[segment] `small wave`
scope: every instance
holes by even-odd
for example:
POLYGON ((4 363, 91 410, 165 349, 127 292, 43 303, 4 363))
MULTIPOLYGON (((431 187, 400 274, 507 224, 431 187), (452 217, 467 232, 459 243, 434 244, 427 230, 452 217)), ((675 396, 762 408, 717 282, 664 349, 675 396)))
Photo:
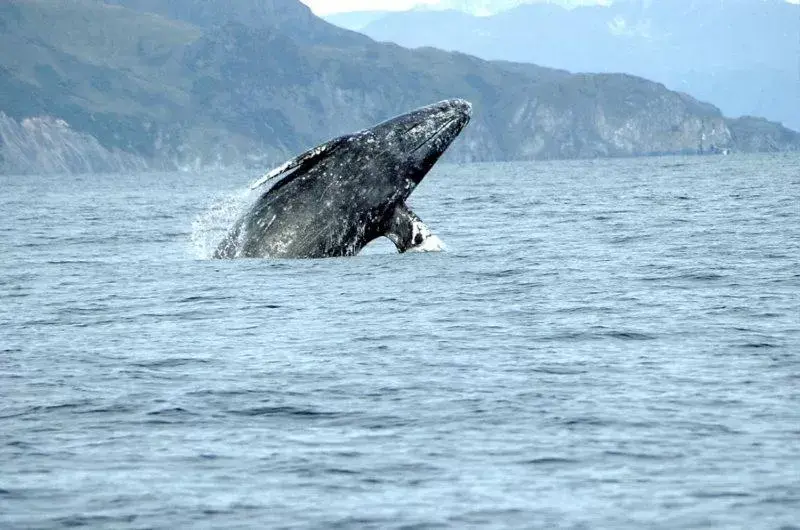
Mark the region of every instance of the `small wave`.
POLYGON ((37 415, 53 413, 60 413, 64 411, 79 409, 90 404, 89 400, 82 400, 77 402, 51 405, 40 405, 28 407, 24 410, 18 410, 0 415, 0 419, 6 419, 31 415, 37 415))
POLYGON ((223 459, 227 457, 225 457, 218 454, 212 453, 201 453, 196 456, 197 459, 202 460, 210 460, 210 461, 223 459))
POLYGON ((527 270, 520 268, 509 268, 511 269, 506 269, 487 272, 481 273, 479 277, 486 278, 499 279, 508 278, 512 278, 522 276, 527 273, 527 270))
POLYGON ((613 312, 614 308, 607 306, 594 306, 588 305, 586 306, 573 306, 554 310, 555 313, 560 314, 579 314, 583 313, 594 314, 605 314, 613 312))
POLYGON ((740 435, 744 433, 743 431, 721 424, 688 422, 683 422, 682 426, 692 433, 692 435, 706 437, 710 436, 729 435, 740 435))
POLYGON ((602 454, 612 457, 620 457, 629 458, 637 460, 665 460, 677 458, 677 455, 667 454, 659 454, 635 452, 621 451, 606 451, 602 454))
POLYGON ((777 345, 769 343, 763 342, 759 342, 757 343, 747 343, 740 346, 741 348, 756 349, 766 349, 779 347, 777 345))
POLYGON ((564 342, 562 341, 590 341, 612 339, 631 341, 643 341, 656 340, 656 336, 644 333, 629 331, 577 331, 573 332, 564 332, 540 337, 536 340, 551 342, 550 341, 564 342))
POLYGON ((550 335, 543 335, 532 340, 544 342, 549 342, 554 341, 558 342, 567 341, 574 341, 585 340, 594 338, 594 335, 588 332, 582 332, 576 331, 572 332, 566 331, 568 332, 561 332, 550 335))
POLYGON ((325 468, 324 473, 332 475, 359 475, 360 472, 348 469, 340 468, 325 468))
POLYGON ((577 417, 579 418, 564 419, 560 421, 563 425, 570 426, 580 426, 599 427, 608 426, 610 423, 607 421, 599 418, 591 417, 577 417))
MULTIPOLYGON (((222 397, 226 398, 244 396, 253 396, 276 395, 279 393, 269 391, 246 388, 239 389, 221 390, 209 388, 210 389, 202 389, 189 392, 185 395, 192 396, 205 397, 209 396, 216 397, 222 397)), ((297 392, 288 392, 280 392, 280 396, 301 396, 305 394, 297 392)))
POLYGON ((49 260, 44 263, 51 265, 64 265, 81 266, 94 265, 98 263, 97 261, 93 261, 81 259, 64 259, 60 260, 49 260))
POLYGON ((611 244, 618 245, 634 242, 642 241, 646 241, 652 239, 652 236, 645 234, 636 234, 638 235, 621 236, 611 239, 611 244))
POLYGON ((699 499, 709 499, 732 498, 744 498, 753 497, 753 494, 745 492, 737 491, 723 491, 713 492, 715 491, 703 492, 702 491, 693 493, 692 496, 699 499))
POLYGON ((800 504, 800 496, 794 495, 779 495, 775 496, 770 496, 758 501, 758 504, 768 504, 766 505, 778 504, 782 505, 787 504, 800 504))
POLYGON ((392 304, 403 301, 401 299, 393 296, 377 296, 373 298, 362 299, 358 300, 355 300, 351 303, 355 306, 367 305, 371 306, 373 305, 392 304))
POLYGON ((633 332, 618 331, 614 331, 606 334, 607 337, 624 340, 639 341, 655 340, 657 338, 655 336, 643 333, 633 332))
POLYGON ((136 409, 130 406, 121 404, 116 404, 114 405, 108 406, 85 410, 78 413, 83 414, 104 414, 125 413, 134 412, 136 409))
POLYGON ((559 367, 551 367, 543 366, 541 367, 536 367, 531 369, 531 372, 540 373, 551 375, 580 375, 588 373, 588 370, 584 370, 571 368, 559 367))
POLYGON ((140 314, 139 317, 162 320, 164 319, 171 320, 182 321, 205 320, 209 318, 209 312, 206 310, 196 309, 194 310, 167 312, 145 312, 140 314))
POLYGON ((173 424, 186 422, 193 418, 197 417, 198 413, 193 412, 181 407, 168 407, 168 408, 153 410, 146 413, 147 419, 144 423, 151 424, 157 424, 161 425, 168 424, 173 424))
POLYGON ((275 416, 294 417, 317 418, 328 418, 337 417, 339 413, 319 411, 313 409, 309 409, 287 406, 268 406, 245 409, 228 411, 228 413, 239 416, 275 416))
POLYGON ((12 441, 7 443, 7 446, 12 447, 23 449, 31 449, 35 446, 34 445, 28 442, 21 440, 14 440, 12 441))
POLYGON ((575 464, 579 463, 579 460, 560 457, 541 457, 523 461, 522 460, 521 464, 526 465, 554 465, 575 464))
POLYGON ((61 320, 47 319, 33 319, 31 320, 26 320, 22 322, 22 325, 26 327, 40 327, 59 326, 64 324, 61 320))
POLYGON ((173 358, 169 359, 162 359, 154 361, 132 363, 132 366, 143 368, 175 368, 197 363, 204 364, 210 363, 207 359, 197 358, 173 358))
POLYGON ((218 302, 228 300, 233 300, 236 298, 233 296, 207 295, 196 295, 184 298, 178 299, 175 301, 180 304, 188 303, 203 302, 218 302))
POLYGON ((72 516, 56 519, 56 522, 65 527, 78 527, 91 526, 112 527, 116 524, 129 524, 134 522, 138 516, 134 514, 129 515, 113 516, 102 516, 98 515, 94 516, 72 516))
POLYGON ((147 415, 181 415, 188 414, 193 415, 195 414, 181 407, 170 407, 172 408, 161 409, 153 411, 147 413, 147 415))
POLYGON ((703 281, 713 281, 720 280, 725 278, 725 276, 719 274, 713 273, 691 273, 678 276, 678 278, 683 279, 703 281))

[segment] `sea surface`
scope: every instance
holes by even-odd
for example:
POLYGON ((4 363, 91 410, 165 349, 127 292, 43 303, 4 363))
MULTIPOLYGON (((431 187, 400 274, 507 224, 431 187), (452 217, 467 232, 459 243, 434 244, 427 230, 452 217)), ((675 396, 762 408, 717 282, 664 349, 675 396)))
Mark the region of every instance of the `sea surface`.
POLYGON ((354 258, 298 261, 208 260, 213 247, 248 199, 245 185, 259 174, 236 171, 0 178, 0 528, 547 528, 797 528, 800 523, 800 155, 748 155, 438 166, 414 194, 410 204, 447 246, 444 252, 399 255, 383 240, 354 258))

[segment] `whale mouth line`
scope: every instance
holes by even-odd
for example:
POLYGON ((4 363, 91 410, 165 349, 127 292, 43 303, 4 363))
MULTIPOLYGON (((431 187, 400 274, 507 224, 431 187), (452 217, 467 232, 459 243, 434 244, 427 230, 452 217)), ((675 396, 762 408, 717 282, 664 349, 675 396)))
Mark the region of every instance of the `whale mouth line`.
POLYGON ((430 142, 434 141, 438 137, 450 126, 458 121, 460 117, 453 117, 437 129, 435 133, 428 138, 422 141, 412 150, 410 154, 414 154, 415 153, 424 146, 430 142))

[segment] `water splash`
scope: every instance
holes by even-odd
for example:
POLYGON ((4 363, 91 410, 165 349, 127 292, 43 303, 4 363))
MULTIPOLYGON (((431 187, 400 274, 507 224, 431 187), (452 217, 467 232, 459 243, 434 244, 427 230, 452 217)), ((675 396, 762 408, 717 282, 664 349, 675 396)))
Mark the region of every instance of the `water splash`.
POLYGON ((420 219, 416 218, 413 223, 412 228, 412 240, 415 241, 421 240, 420 242, 409 249, 408 252, 440 252, 445 250, 445 246, 443 241, 431 231, 429 227, 423 222, 420 219))
POLYGON ((192 252, 199 259, 212 259, 213 255, 220 243, 238 218, 242 216, 260 193, 253 192, 245 188, 215 199, 206 210, 199 214, 193 221, 190 242, 192 252))
MULTIPOLYGON (((244 188, 213 199, 208 207, 193 220, 190 241, 191 252, 197 259, 208 260, 212 259, 215 252, 234 224, 251 206, 258 197, 262 194, 263 190, 252 190, 244 188)), ((446 251, 447 247, 441 239, 432 233, 426 225, 420 221, 414 227, 415 233, 422 235, 423 241, 419 244, 409 248, 407 252, 439 252, 446 251)), ((367 255, 376 254, 397 253, 393 244, 386 244, 389 240, 385 238, 379 238, 380 242, 372 242, 359 253, 367 255)), ((243 230, 239 235, 242 240, 247 236, 243 230)), ((241 241, 237 248, 242 247, 241 241)))
POLYGON ((431 233, 421 244, 410 248, 407 252, 442 252, 447 250, 445 243, 437 236, 431 233))

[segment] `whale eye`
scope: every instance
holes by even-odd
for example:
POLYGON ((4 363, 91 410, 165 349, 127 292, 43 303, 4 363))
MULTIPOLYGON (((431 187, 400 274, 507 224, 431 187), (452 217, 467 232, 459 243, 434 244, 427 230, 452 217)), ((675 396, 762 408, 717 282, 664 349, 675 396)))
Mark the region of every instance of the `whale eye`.
POLYGON ((417 245, 421 244, 423 242, 423 238, 422 234, 417 233, 414 239, 414 244, 417 245))

